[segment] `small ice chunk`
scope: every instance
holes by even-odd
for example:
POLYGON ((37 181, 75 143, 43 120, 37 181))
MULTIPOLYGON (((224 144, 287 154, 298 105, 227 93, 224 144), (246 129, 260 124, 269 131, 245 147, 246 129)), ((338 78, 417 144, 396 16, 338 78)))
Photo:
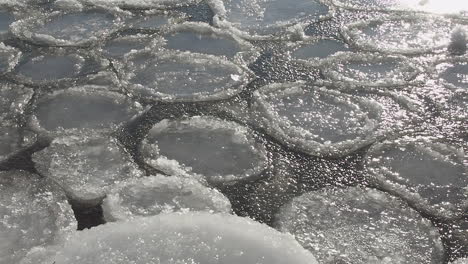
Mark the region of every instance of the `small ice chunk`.
POLYGON ((120 146, 115 139, 109 137, 98 133, 91 134, 84 134, 80 134, 55 138, 49 147, 39 152, 33 153, 33 159, 41 173, 53 179, 63 187, 72 198, 84 203, 98 203, 100 198, 103 198, 108 188, 124 180, 142 176, 136 166, 132 161, 129 155, 120 146))
POLYGON ((310 60, 314 60, 323 59, 338 52, 342 52, 349 51, 349 49, 345 43, 336 40, 330 39, 319 39, 321 40, 307 41, 299 42, 294 48, 294 52, 291 52, 291 56, 293 59, 310 60))
POLYGON ((219 0, 210 1, 216 16, 214 22, 220 27, 226 26, 226 22, 235 28, 251 36, 265 36, 285 32, 285 28, 291 27, 300 23, 308 23, 317 21, 323 17, 328 16, 329 10, 328 6, 318 0, 269 0, 264 1, 254 0, 229 0, 219 3, 219 0), (223 9, 218 7, 223 5, 223 9))
POLYGON ((426 264, 430 263, 435 264, 442 263, 444 259, 443 247, 438 234, 438 230, 401 200, 380 191, 355 187, 344 189, 325 189, 315 192, 310 192, 295 198, 281 208, 277 216, 275 225, 283 232, 291 232, 301 245, 312 252, 317 258, 319 262, 324 264, 343 263, 363 264, 380 263, 404 264, 409 263, 426 264))
POLYGON ((255 139, 251 130, 236 123, 210 117, 203 117, 198 116, 187 119, 173 120, 164 120, 154 126, 149 132, 143 144, 142 152, 147 163, 160 169, 164 169, 158 165, 160 158, 174 160, 187 172, 201 175, 212 183, 228 183, 257 177, 267 166, 268 161, 264 147, 255 139))
POLYGON ((129 91, 137 96, 156 101, 165 101, 169 102, 180 101, 205 101, 226 99, 240 92, 247 83, 249 77, 248 73, 239 66, 233 63, 218 57, 208 55, 185 52, 164 51, 158 52, 154 52, 147 50, 133 53, 126 57, 120 68, 124 83, 128 86, 129 91), (238 80, 234 80, 230 77, 233 73, 242 77, 238 80))
POLYGON ((457 27, 452 31, 450 45, 449 43, 448 50, 449 52, 454 55, 462 55, 466 53, 467 49, 467 44, 468 40, 467 33, 462 27, 457 27))
MULTIPOLYGON (((76 233, 72 236, 60 247, 54 248, 49 258, 43 263, 66 263, 95 264, 104 263, 123 264, 170 263, 237 264, 241 263, 250 264, 317 264, 313 255, 304 249, 289 235, 281 233, 267 226, 246 218, 225 214, 212 214, 204 212, 182 214, 178 213, 162 214, 155 216, 138 218, 131 221, 110 223, 76 233)), ((30 259, 28 263, 34 263, 34 259, 30 259)))
POLYGON ((419 72, 410 60, 402 56, 391 55, 386 56, 362 53, 350 53, 339 54, 328 58, 322 64, 322 73, 331 80, 361 86, 374 86, 378 87, 387 86, 399 86, 408 84, 419 72))
POLYGON ((39 45, 62 46, 72 46, 85 47, 94 44, 115 31, 122 25, 118 14, 114 13, 109 10, 94 8, 96 9, 85 9, 80 11, 74 10, 66 12, 56 11, 45 15, 33 16, 16 22, 11 25, 12 32, 19 38, 39 45))
POLYGON ((196 180, 184 177, 176 176, 168 176, 158 175, 154 176, 128 180, 117 185, 110 190, 103 202, 103 211, 106 221, 124 220, 134 218, 138 216, 151 216, 163 213, 186 211, 203 211, 229 213, 231 212, 231 205, 228 199, 217 190, 205 186, 196 180))
POLYGON ((129 120, 141 110, 139 105, 124 95, 114 92, 109 91, 109 87, 97 86, 81 86, 57 91, 44 95, 38 99, 36 108, 33 117, 40 129, 44 129, 49 132, 60 134, 69 131, 79 130, 108 131, 115 128, 123 122, 129 120))
POLYGON ((447 46, 450 41, 450 30, 458 26, 449 19, 421 14, 412 14, 408 15, 398 14, 400 15, 386 16, 372 20, 367 20, 363 22, 357 22, 346 26, 342 32, 347 41, 366 51, 377 51, 385 53, 404 54, 420 54, 439 50, 447 46))
POLYGON ((270 135, 304 152, 317 156, 343 156, 375 141, 380 135, 379 126, 381 109, 376 102, 363 98, 352 96, 322 87, 312 86, 303 82, 275 84, 262 87, 254 93, 253 111, 258 125, 266 129, 270 135))
POLYGON ((468 194, 465 190, 468 186, 468 169, 464 163, 464 153, 460 150, 445 144, 435 142, 428 138, 405 138, 392 141, 385 141, 375 145, 370 148, 365 160, 369 176, 377 181, 380 187, 408 199, 425 211, 429 213, 448 217, 466 212, 468 201, 468 194))
POLYGON ((7 47, 4 43, 0 43, 0 75, 4 75, 3 74, 12 70, 18 62, 21 55, 21 52, 15 48, 8 46, 7 47))
POLYGON ((56 242, 62 233, 69 232, 75 228, 74 214, 62 190, 51 182, 38 176, 22 171, 1 171, 0 177, 0 263, 18 263, 21 258, 33 247, 49 245, 56 242))

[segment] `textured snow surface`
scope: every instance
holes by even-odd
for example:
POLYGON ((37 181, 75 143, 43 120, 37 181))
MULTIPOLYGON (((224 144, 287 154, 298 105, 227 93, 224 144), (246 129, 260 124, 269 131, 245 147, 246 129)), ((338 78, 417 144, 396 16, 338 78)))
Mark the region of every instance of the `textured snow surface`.
POLYGON ((188 119, 174 120, 164 120, 153 126, 143 144, 142 152, 147 163, 159 169, 164 170, 168 160, 173 162, 173 166, 192 174, 198 175, 213 183, 227 183, 256 177, 268 166, 268 161, 264 147, 256 140, 251 130, 238 124, 211 117, 193 117, 188 119))
POLYGON ((110 263, 114 264, 125 263, 145 264, 150 263, 166 263, 174 264, 178 263, 211 264, 219 263, 228 264, 282 264, 286 263, 297 264, 316 264, 314 256, 299 245, 291 235, 283 234, 269 227, 245 218, 224 214, 196 213, 171 213, 150 217, 137 218, 131 221, 110 223, 81 232, 69 237, 63 246, 56 247, 57 251, 43 263, 68 263, 85 264, 110 263))
POLYGON ((17 263, 33 247, 51 244, 58 240, 62 232, 71 231, 74 227, 74 216, 63 192, 52 182, 33 174, 22 171, 0 172, 0 263, 8 264, 17 263))
POLYGON ((302 245, 316 256, 319 263, 348 263, 359 264, 390 263, 394 264, 405 263, 431 263, 435 264, 443 262, 443 248, 436 228, 402 201, 385 193, 375 190, 356 187, 352 187, 345 189, 323 189, 319 191, 307 193, 293 199, 290 203, 283 206, 277 215, 276 224, 281 231, 291 232, 302 245))
POLYGON ((167 176, 157 175, 136 179, 132 179, 123 182, 113 187, 107 195, 103 203, 103 210, 106 221, 112 221, 130 219, 139 216, 150 216, 165 213, 184 211, 202 211, 230 213, 231 209, 231 205, 228 199, 222 194, 216 190, 205 186, 194 179, 178 176, 167 176))

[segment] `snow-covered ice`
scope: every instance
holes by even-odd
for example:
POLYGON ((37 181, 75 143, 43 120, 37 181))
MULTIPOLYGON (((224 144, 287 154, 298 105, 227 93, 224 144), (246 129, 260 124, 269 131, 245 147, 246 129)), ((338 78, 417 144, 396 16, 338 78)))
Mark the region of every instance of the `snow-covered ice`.
POLYGON ((8 46, 3 43, 0 43, 0 75, 2 75, 12 70, 18 62, 20 58, 22 52, 15 48, 8 46))
POLYGON ((344 156, 358 149, 374 142, 380 136, 379 126, 381 109, 378 103, 367 99, 353 96, 323 87, 318 87, 302 82, 295 83, 273 84, 261 88, 254 93, 253 111, 258 125, 265 129, 268 133, 292 147, 315 156, 344 156))
POLYGON ((0 177, 0 263, 9 264, 17 263, 31 248, 39 246, 44 246, 54 243, 59 237, 61 233, 69 231, 75 228, 73 211, 68 203, 66 198, 61 189, 52 182, 33 174, 22 171, 1 171, 0 177))
POLYGON ((460 26, 453 21, 447 18, 415 13, 417 14, 410 14, 388 15, 372 20, 366 20, 352 23, 344 27, 342 32, 347 41, 364 50, 373 51, 377 51, 385 53, 410 54, 421 54, 431 52, 443 51, 449 45, 451 37, 451 30, 460 26))
POLYGON ((58 135, 66 133, 76 133, 76 131, 93 131, 93 133, 100 131, 106 132, 114 129, 123 122, 128 121, 142 109, 140 105, 124 95, 115 92, 109 91, 110 87, 98 86, 79 86, 44 94, 37 100, 36 108, 30 122, 33 130, 46 131, 58 135))
POLYGON ((410 200, 423 210, 442 217, 451 217, 462 214, 468 209, 468 168, 464 162, 465 154, 463 150, 437 141, 433 138, 413 137, 408 136, 392 141, 388 140, 374 145, 370 148, 365 160, 368 173, 372 180, 381 188, 389 191, 410 200))
POLYGON ((97 8, 89 9, 65 11, 57 11, 47 14, 42 14, 17 21, 12 24, 10 28, 13 34, 19 38, 38 45, 61 46, 71 46, 84 47, 96 44, 106 36, 116 31, 121 25, 121 19, 118 14, 105 9, 97 8))
POLYGON ((340 54, 326 58, 322 64, 321 70, 325 77, 331 79, 336 82, 342 82, 349 85, 370 86, 374 87, 401 86, 406 85, 415 78, 419 71, 415 63, 403 56, 390 56, 361 53, 342 53, 340 54))
MULTIPOLYGON (((184 263, 223 264, 253 263, 260 264, 317 264, 313 255, 298 244, 291 235, 281 233, 267 226, 246 218, 225 214, 212 214, 204 212, 195 213, 173 213, 135 219, 131 221, 110 223, 74 234, 62 245, 49 250, 51 254, 43 263, 66 263, 95 264, 104 263, 123 264, 132 263, 136 264, 157 263, 180 264, 184 263)), ((38 263, 31 259, 29 263, 38 263)))
POLYGON ((131 93, 147 100, 172 102, 179 101, 206 101, 226 99, 235 95, 243 89, 249 79, 249 74, 247 70, 238 65, 216 56, 185 52, 166 51, 156 52, 149 50, 132 53, 127 56, 120 67, 123 83, 131 93))
POLYGON ((444 258, 444 251, 436 228, 432 226, 430 222, 422 217, 401 200, 382 192, 376 190, 357 187, 350 187, 346 189, 323 189, 315 192, 311 192, 295 198, 289 203, 282 207, 277 215, 276 225, 282 232, 291 232, 301 245, 312 252, 321 264, 343 263, 364 264, 384 263, 401 264, 412 263, 417 264, 442 263, 444 258))
POLYGON ((39 172, 60 184, 71 198, 86 204, 98 204, 102 199, 110 187, 120 182, 131 178, 140 177, 141 173, 133 162, 129 154, 125 152, 115 139, 108 136, 97 134, 84 134, 58 137, 54 139, 50 146, 43 150, 34 154, 33 158, 39 172))
POLYGON ((287 28, 317 21, 328 17, 330 11, 330 7, 319 0, 268 0, 264 1, 252 0, 228 0, 224 1, 218 0, 210 0, 209 2, 215 14, 214 20, 214 24, 219 27, 237 31, 242 35, 247 38, 260 36, 267 37, 278 34, 287 32, 287 28))
POLYGON ((268 166, 268 159, 264 147, 255 138, 251 130, 234 122, 226 121, 217 118, 196 116, 191 118, 176 120, 163 120, 152 127, 143 144, 142 151, 147 163, 163 171, 167 160, 173 160, 174 165, 189 173, 200 175, 212 183, 228 183, 255 178, 268 166))
POLYGON ((203 211, 227 213, 231 213, 231 205, 228 199, 217 190, 205 186, 195 179, 178 176, 169 176, 158 175, 147 177, 127 180, 111 188, 103 202, 103 212, 106 221, 126 220, 134 218, 138 216, 152 216, 162 213, 196 211, 203 211))

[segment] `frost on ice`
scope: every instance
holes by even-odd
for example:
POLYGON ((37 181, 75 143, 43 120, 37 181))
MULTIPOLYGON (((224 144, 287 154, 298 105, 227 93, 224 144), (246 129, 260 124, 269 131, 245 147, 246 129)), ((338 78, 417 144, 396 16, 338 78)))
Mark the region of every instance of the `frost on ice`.
POLYGON ((303 152, 316 156, 343 156, 375 141, 379 136, 380 108, 378 103, 367 99, 352 96, 322 87, 318 87, 300 82, 294 83, 274 84, 263 87, 254 93, 254 101, 253 108, 258 124, 267 130, 271 135, 303 152))
POLYGON ((412 263, 417 264, 438 264, 443 262, 444 253, 437 229, 402 201, 385 193, 375 190, 356 187, 351 187, 346 189, 324 189, 319 191, 307 193, 294 199, 288 204, 282 207, 277 215, 276 224, 281 231, 291 232, 300 243, 314 254, 319 262, 325 264, 342 263, 365 264, 383 263, 400 264, 412 263))
POLYGON ((264 1, 236 0, 228 0, 224 1, 216 0, 210 0, 209 2, 215 14, 214 24, 222 28, 228 28, 238 31, 246 37, 269 36, 287 32, 285 29, 297 25, 314 22, 328 16, 330 8, 319 0, 268 0, 264 1))
POLYGON ((443 143, 437 143, 434 139, 426 138, 414 138, 407 137, 392 141, 385 141, 371 147, 366 158, 366 164, 369 175, 379 187, 413 202, 422 210, 441 217, 451 217, 462 214, 468 209, 468 169, 464 162, 465 154, 462 150, 443 143))
POLYGON ((47 14, 41 14, 37 16, 33 16, 16 22, 11 25, 11 30, 13 34, 19 38, 33 43, 38 45, 61 46, 70 46, 85 47, 95 44, 104 37, 117 30, 121 24, 121 20, 118 14, 113 13, 108 10, 95 8, 97 9, 88 9, 68 11, 57 11, 47 14))
POLYGON ((57 187, 54 183, 38 176, 22 171, 9 171, 0 173, 0 263, 17 263, 28 251, 34 247, 47 245, 56 242, 62 232, 73 230, 74 215, 61 189, 57 187))
POLYGON ((443 50, 450 43, 451 34, 450 30, 457 27, 454 22, 446 18, 420 14, 408 15, 403 15, 383 16, 378 19, 352 23, 344 28, 343 33, 348 42, 351 43, 364 50, 371 51, 377 51, 385 53, 410 54, 419 54, 443 50))
POLYGON ((153 126, 143 144, 142 151, 147 163, 163 171, 167 160, 173 160, 174 166, 178 167, 184 171, 204 177, 211 183, 231 183, 236 181, 256 178, 267 167, 268 161, 264 147, 256 140, 251 130, 236 123, 210 117, 193 117, 188 119, 174 120, 164 120, 153 126))
POLYGON ((8 46, 3 43, 0 43, 0 75, 4 75, 6 73, 10 71, 15 67, 19 60, 21 53, 20 51, 15 48, 8 46))
POLYGON ((107 136, 96 134, 81 134, 55 138, 49 147, 39 152, 33 153, 33 159, 40 173, 56 181, 67 193, 67 195, 75 200, 92 205, 98 204, 104 196, 110 186, 127 179, 141 176, 141 174, 133 163, 129 155, 121 147, 116 140, 107 136))
POLYGON ((126 57, 124 61, 120 67, 124 83, 128 86, 129 92, 147 100, 172 102, 177 101, 206 101, 226 99, 239 93, 247 83, 249 75, 245 69, 233 63, 218 57, 207 55, 185 52, 164 51, 158 52, 153 52, 149 50, 132 53, 126 57))
POLYGON ((291 235, 283 234, 267 226, 246 218, 225 214, 212 214, 204 212, 196 213, 179 213, 161 214, 156 216, 137 218, 131 221, 111 223, 73 234, 63 245, 56 248, 44 263, 68 263, 93 264, 105 263, 122 264, 132 263, 136 264, 159 263, 182 264, 180 263, 227 264, 251 263, 262 264, 317 264, 313 255, 298 244, 291 235))
POLYGON ((54 134, 74 133, 77 131, 100 131, 105 132, 115 128, 123 122, 128 120, 140 110, 140 106, 125 96, 118 93, 109 91, 107 87, 99 86, 80 86, 45 94, 38 99, 36 108, 31 123, 34 130, 44 131, 54 134))
POLYGON ((103 202, 103 211, 106 221, 126 220, 134 218, 138 216, 152 216, 157 214, 184 211, 203 211, 227 213, 231 213, 231 205, 228 199, 217 190, 205 186, 198 181, 190 178, 178 176, 167 176, 157 175, 136 179, 131 179, 123 182, 117 185, 110 190, 103 202))

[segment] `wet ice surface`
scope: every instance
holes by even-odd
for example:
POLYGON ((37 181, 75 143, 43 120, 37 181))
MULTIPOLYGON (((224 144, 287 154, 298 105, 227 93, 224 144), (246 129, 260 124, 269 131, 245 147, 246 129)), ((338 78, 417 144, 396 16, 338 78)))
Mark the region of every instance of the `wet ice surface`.
POLYGON ((223 263, 229 264, 242 263, 275 264, 289 263, 306 264, 316 264, 314 257, 298 245, 290 235, 283 234, 265 225, 260 224, 248 219, 225 214, 193 213, 181 214, 174 213, 160 215, 153 217, 139 218, 132 222, 111 223, 86 231, 74 234, 63 247, 57 248, 57 252, 48 258, 48 262, 65 263, 79 260, 79 263, 126 263, 130 261, 136 264, 151 263, 204 263, 208 264, 223 263))
POLYGON ((72 230, 74 221, 73 212, 67 202, 65 196, 60 189, 51 182, 36 175, 22 171, 9 171, 0 173, 0 235, 2 238, 0 242, 0 263, 18 263, 21 258, 27 254, 30 249, 37 246, 45 246, 54 242, 64 230, 72 230))
POLYGON ((441 263, 443 256, 442 244, 433 226, 426 220, 400 200, 385 193, 371 189, 349 188, 347 189, 325 189, 315 192, 311 192, 295 198, 278 212, 276 225, 284 232, 291 232, 301 244, 315 255, 320 263, 417 263, 441 263))
POLYGON ((137 177, 141 175, 129 156, 114 139, 104 135, 94 134, 89 135, 85 134, 79 134, 77 135, 65 136, 54 139, 50 146, 43 150, 34 154, 33 158, 37 165, 40 172, 44 175, 51 178, 64 188, 69 196, 83 203, 98 204, 105 194, 108 188, 115 184, 126 179, 137 177))
POLYGON ((267 159, 264 147, 256 141, 252 131, 235 123, 207 117, 194 117, 189 119, 170 121, 164 120, 157 124, 150 130, 142 149, 148 163, 159 168, 161 161, 166 159, 176 161, 182 169, 191 173, 200 174, 212 183, 228 183, 257 177, 267 166, 267 159), (198 152, 196 156, 192 155, 193 152, 198 152))
POLYGON ((200 101, 219 100, 228 98, 240 92, 247 82, 248 75, 241 67, 226 60, 217 57, 192 53, 185 53, 165 52, 155 53, 145 50, 132 54, 124 62, 122 68, 122 75, 129 88, 131 93, 141 97, 150 97, 146 99, 157 101, 200 101))
POLYGON ((107 195, 103 203, 104 218, 108 221, 125 220, 134 218, 138 216, 151 216, 163 213, 197 211, 206 211, 220 213, 230 213, 231 207, 229 200, 217 190, 205 186, 194 179, 178 176, 170 177, 159 175, 136 179, 132 179, 121 183, 114 187, 107 195))
POLYGON ((305 43, 299 45, 290 55, 295 59, 311 60, 318 59, 323 59, 338 52, 344 52, 350 49, 342 42, 336 40, 328 39, 323 39, 307 42, 303 42, 305 43))
POLYGON ((441 63, 436 66, 436 70, 438 74, 439 79, 447 86, 451 88, 458 89, 464 89, 464 90, 468 89, 468 59, 464 58, 455 58, 457 59, 450 60, 446 62, 441 63))
MULTIPOLYGON (((221 20, 225 20, 233 26, 251 35, 268 35, 278 33, 282 28, 294 25, 300 23, 305 23, 319 20, 322 16, 326 16, 329 11, 329 7, 319 1, 315 0, 310 1, 300 0, 289 1, 281 0, 256 1, 236 0, 229 0, 222 3, 217 0, 212 0, 214 6, 224 5, 222 9, 217 14, 221 20)), ((219 24, 225 24, 223 21, 219 24)))
POLYGON ((0 9, 0 34, 4 34, 4 33, 8 32, 10 24, 15 21, 15 18, 13 14, 7 10, 4 10, 0 9))

